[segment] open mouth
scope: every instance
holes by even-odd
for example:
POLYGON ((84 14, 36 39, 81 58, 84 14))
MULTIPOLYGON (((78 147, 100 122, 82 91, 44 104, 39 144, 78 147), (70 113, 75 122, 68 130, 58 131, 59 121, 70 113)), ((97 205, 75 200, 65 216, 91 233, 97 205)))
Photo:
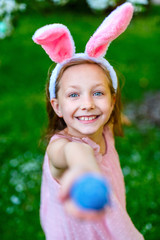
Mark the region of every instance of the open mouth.
POLYGON ((89 121, 92 121, 98 118, 100 116, 98 115, 95 115, 91 116, 84 116, 76 117, 78 120, 83 121, 87 121, 85 122, 89 121))

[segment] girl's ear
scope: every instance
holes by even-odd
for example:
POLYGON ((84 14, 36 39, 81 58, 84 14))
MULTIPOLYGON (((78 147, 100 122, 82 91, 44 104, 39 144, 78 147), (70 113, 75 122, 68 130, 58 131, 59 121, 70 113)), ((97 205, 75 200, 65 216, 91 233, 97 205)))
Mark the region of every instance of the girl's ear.
POLYGON ((58 117, 62 118, 63 117, 59 103, 58 99, 54 98, 52 98, 51 103, 51 105, 53 109, 58 116, 58 117))
POLYGON ((116 100, 116 95, 114 94, 112 98, 112 103, 114 107, 116 100))
POLYGON ((112 112, 115 106, 116 98, 116 97, 115 93, 112 97, 111 108, 112 106, 112 112))

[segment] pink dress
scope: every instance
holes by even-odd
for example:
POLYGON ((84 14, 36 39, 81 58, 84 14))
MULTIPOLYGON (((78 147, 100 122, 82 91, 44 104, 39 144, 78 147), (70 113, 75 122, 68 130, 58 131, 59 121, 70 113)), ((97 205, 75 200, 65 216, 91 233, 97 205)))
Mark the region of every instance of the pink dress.
POLYGON ((106 152, 103 156, 99 152, 100 148, 97 144, 87 137, 81 139, 65 135, 63 131, 59 134, 54 135, 51 139, 51 141, 63 137, 76 142, 83 142, 89 144, 94 150, 96 158, 104 174, 112 187, 111 206, 108 210, 105 217, 100 220, 95 222, 89 221, 81 221, 72 217, 66 213, 63 206, 59 201, 57 196, 60 188, 60 184, 53 178, 50 171, 48 157, 46 153, 45 156, 43 167, 42 183, 41 190, 41 199, 40 214, 41 224, 45 234, 47 240, 143 240, 143 237, 138 231, 133 224, 126 210, 125 193, 124 179, 122 173, 119 161, 118 155, 115 149, 114 140, 113 136, 110 130, 106 126, 104 130, 104 135, 106 143, 106 152))

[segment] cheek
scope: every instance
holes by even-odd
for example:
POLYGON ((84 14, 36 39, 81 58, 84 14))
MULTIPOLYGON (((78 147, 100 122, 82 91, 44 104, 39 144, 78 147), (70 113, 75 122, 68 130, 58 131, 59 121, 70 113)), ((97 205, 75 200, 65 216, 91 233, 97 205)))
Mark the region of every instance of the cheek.
POLYGON ((104 113, 108 115, 109 114, 110 115, 112 113, 113 109, 113 105, 111 101, 107 99, 108 100, 106 100, 101 104, 101 108, 104 113))
POLYGON ((67 100, 65 102, 64 100, 64 105, 65 109, 71 112, 71 111, 75 111, 76 108, 77 110, 78 106, 78 102, 77 101, 67 100))
POLYGON ((107 97, 103 99, 99 104, 104 110, 107 109, 111 108, 112 105, 111 100, 111 99, 107 97))
POLYGON ((74 112, 75 107, 74 106, 73 104, 67 101, 64 101, 61 105, 61 110, 64 118, 69 116, 73 114, 74 112))

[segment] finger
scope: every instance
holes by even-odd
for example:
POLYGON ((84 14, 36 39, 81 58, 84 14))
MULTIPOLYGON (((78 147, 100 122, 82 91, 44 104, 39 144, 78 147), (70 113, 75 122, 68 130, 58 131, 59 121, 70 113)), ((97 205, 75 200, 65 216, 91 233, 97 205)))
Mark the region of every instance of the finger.
POLYGON ((101 219, 105 214, 105 210, 104 209, 100 211, 95 211, 87 210, 83 209, 76 205, 73 201, 69 200, 65 202, 64 206, 68 214, 69 214, 81 220, 94 221, 101 219))
POLYGON ((69 196, 70 192, 70 189, 74 181, 78 178, 83 174, 84 174, 84 169, 83 171, 78 168, 77 169, 73 168, 75 169, 71 169, 65 173, 61 180, 61 189, 59 195, 59 197, 61 201, 65 201, 69 196))

